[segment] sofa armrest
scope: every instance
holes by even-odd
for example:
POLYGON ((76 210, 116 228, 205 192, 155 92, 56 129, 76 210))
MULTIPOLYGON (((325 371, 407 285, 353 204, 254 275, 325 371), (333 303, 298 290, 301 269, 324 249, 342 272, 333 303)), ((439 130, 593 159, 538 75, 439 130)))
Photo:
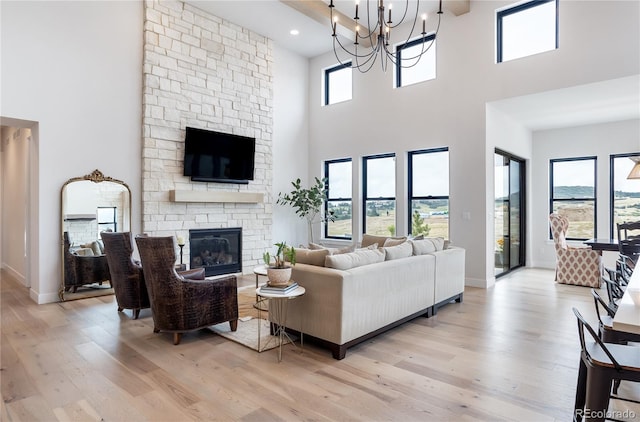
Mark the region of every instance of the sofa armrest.
POLYGON ((449 248, 439 251, 431 253, 436 259, 435 296, 435 303, 437 304, 443 301, 447 300, 464 292, 465 278, 465 249, 459 247, 451 246, 449 248))

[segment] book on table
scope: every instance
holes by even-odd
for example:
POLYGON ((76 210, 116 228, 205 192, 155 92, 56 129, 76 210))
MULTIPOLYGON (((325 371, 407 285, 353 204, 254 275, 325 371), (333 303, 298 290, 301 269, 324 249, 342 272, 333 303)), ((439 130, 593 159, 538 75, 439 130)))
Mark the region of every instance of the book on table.
POLYGON ((290 292, 298 287, 297 282, 291 281, 286 284, 280 285, 272 285, 268 283, 264 285, 260 288, 260 291, 266 293, 285 294, 290 292))

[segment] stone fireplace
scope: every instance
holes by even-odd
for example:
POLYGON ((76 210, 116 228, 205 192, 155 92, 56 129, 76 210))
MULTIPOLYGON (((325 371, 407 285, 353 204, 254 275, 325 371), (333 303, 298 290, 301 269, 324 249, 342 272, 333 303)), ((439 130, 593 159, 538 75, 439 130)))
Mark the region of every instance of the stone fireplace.
POLYGON ((242 228, 236 228, 204 229, 195 229, 189 230, 190 264, 190 268, 205 268, 205 276, 211 276, 242 272, 242 228))
MULTIPOLYGON (((143 84, 142 219, 142 231, 152 236, 192 237, 199 229, 243 227, 237 241, 228 240, 230 246, 243 248, 230 257, 234 264, 228 264, 228 256, 211 265, 209 271, 232 272, 249 271, 262 261, 262 253, 272 245, 272 197, 261 193, 272 192, 273 75, 272 41, 267 38, 180 1, 145 1, 143 84), (254 179, 247 184, 195 182, 183 175, 185 126, 256 138, 254 179)), ((197 239, 184 247, 185 263, 194 268, 193 259, 201 254, 197 239)), ((223 246, 210 245, 209 249, 223 246)))

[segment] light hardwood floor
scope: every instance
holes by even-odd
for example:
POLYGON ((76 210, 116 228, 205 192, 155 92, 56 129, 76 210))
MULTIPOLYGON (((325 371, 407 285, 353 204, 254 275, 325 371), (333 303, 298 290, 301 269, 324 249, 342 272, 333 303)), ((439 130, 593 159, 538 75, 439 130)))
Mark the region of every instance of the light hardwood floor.
MULTIPOLYGON (((442 307, 435 318, 418 318, 349 350, 344 361, 333 360, 329 352, 305 343, 303 354, 287 347, 279 364, 274 350, 259 354, 206 330, 184 335, 181 345, 173 346, 171 334, 153 334, 150 310, 142 310, 140 320, 131 320, 129 310, 118 314, 113 296, 36 306, 28 297, 28 290, 2 272, 1 279, 1 362, 2 404, 0 419, 7 421, 97 420, 124 421, 239 420, 250 421, 293 420, 502 421, 571 421, 579 354, 577 327, 571 308, 576 305, 590 321, 595 321, 594 305, 588 288, 554 284, 552 270, 524 269, 498 281, 491 289, 466 288, 463 303, 442 307)), ((639 394, 634 386, 622 385, 621 393, 639 394)), ((253 276, 246 276, 241 284, 253 284, 253 276)))

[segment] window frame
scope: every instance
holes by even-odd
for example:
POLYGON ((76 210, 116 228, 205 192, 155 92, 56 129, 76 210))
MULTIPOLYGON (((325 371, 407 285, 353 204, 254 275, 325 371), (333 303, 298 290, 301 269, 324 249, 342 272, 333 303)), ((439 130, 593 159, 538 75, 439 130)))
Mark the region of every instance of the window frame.
MULTIPOLYGON (((384 197, 368 198, 368 186, 367 182, 368 162, 370 160, 388 158, 396 158, 396 153, 386 153, 384 154, 380 154, 364 156, 362 158, 362 227, 363 233, 367 233, 366 223, 367 221, 367 201, 392 201, 396 202, 396 210, 397 208, 397 190, 394 182, 394 189, 395 197, 384 197)), ((397 162, 394 166, 394 179, 396 178, 397 162)), ((397 215, 395 224, 397 224, 397 215)), ((397 233, 397 225, 396 227, 396 235, 397 233)))
MULTIPOLYGON (((403 68, 401 54, 402 56, 402 50, 415 46, 415 45, 424 44, 431 41, 435 43, 435 33, 434 33, 421 37, 420 37, 403 44, 397 45, 396 48, 396 56, 397 58, 395 63, 396 75, 396 88, 400 88, 404 87, 402 84, 402 72, 403 68)), ((415 83, 425 82, 433 79, 428 79, 415 83)), ((434 44, 429 49, 432 47, 437 48, 434 44)), ((436 59, 436 68, 437 66, 437 56, 436 59)), ((434 50, 434 53, 438 50, 434 50)), ((425 55, 427 51, 425 50, 425 55)))
POLYGON ((631 152, 633 153, 612 154, 610 155, 609 166, 610 173, 609 176, 609 201, 610 209, 609 207, 610 227, 610 239, 617 239, 617 229, 614 212, 615 210, 615 188, 614 184, 615 178, 615 169, 614 165, 615 159, 622 158, 636 157, 640 157, 640 152, 631 152))
MULTIPOLYGON (((496 63, 503 63, 503 18, 551 2, 555 2, 555 49, 559 49, 559 0, 532 0, 527 2, 502 10, 496 12, 496 63)), ((522 56, 526 58, 530 56, 522 56)))
MULTIPOLYGON (((412 211, 412 202, 415 200, 439 200, 446 199, 448 204, 449 212, 449 216, 450 218, 450 194, 446 196, 434 196, 432 195, 413 197, 413 160, 414 156, 424 154, 444 152, 449 152, 449 147, 439 147, 441 148, 424 149, 412 151, 408 151, 407 170, 408 187, 407 194, 408 198, 407 207, 408 227, 407 231, 410 236, 412 233, 412 224, 413 220, 412 211)), ((448 218, 449 223, 447 225, 448 227, 446 239, 449 239, 450 231, 450 219, 448 218)), ((450 179, 450 174, 447 174, 447 179, 450 179)))
POLYGON ((98 233, 104 231, 100 228, 102 227, 112 228, 108 226, 113 226, 113 231, 117 233, 117 207, 113 207, 109 206, 110 207, 97 207, 97 214, 96 212, 97 219, 98 233), (108 210, 112 210, 113 221, 101 221, 99 217, 101 209, 108 210))
MULTIPOLYGON (((330 171, 329 169, 331 164, 335 164, 347 162, 352 164, 353 162, 352 158, 344 158, 340 159, 328 160, 324 162, 324 167, 325 187, 327 194, 324 203, 324 215, 327 216, 329 211, 329 202, 351 202, 351 214, 352 228, 353 226, 353 194, 348 198, 330 198, 330 186, 329 181, 330 171)), ((350 237, 340 236, 329 236, 329 223, 328 221, 324 223, 324 239, 332 239, 353 240, 353 232, 350 237)))
POLYGON ((330 74, 342 70, 346 68, 352 68, 352 61, 347 62, 338 64, 334 66, 328 68, 324 70, 324 98, 323 105, 327 106, 328 105, 337 104, 329 102, 330 86, 330 74))
MULTIPOLYGON (((597 156, 585 156, 581 157, 576 157, 553 159, 549 159, 549 214, 554 213, 554 202, 576 202, 593 201, 594 216, 593 223, 594 230, 593 234, 593 238, 597 238, 597 176, 597 156), (594 190, 592 198, 572 198, 554 199, 554 186, 553 171, 555 163, 566 162, 572 162, 574 161, 593 161, 593 171, 594 190)), ((566 240, 584 241, 589 239, 567 237, 566 240)), ((550 227, 549 229, 549 238, 553 239, 550 227)))

